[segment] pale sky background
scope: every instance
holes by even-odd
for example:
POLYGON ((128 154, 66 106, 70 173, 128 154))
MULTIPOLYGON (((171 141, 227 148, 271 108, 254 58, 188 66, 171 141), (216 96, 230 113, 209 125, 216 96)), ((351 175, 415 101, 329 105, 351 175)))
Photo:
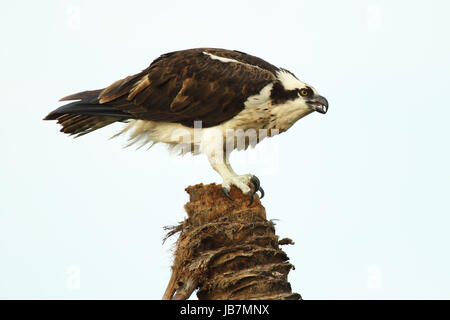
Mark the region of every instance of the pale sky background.
POLYGON ((163 1, 72 1, 3 1, 0 5, 0 118, 0 299, 160 299, 169 280, 173 240, 163 245, 164 227, 185 219, 183 207, 188 198, 184 188, 191 184, 221 182, 204 157, 173 158, 162 145, 149 150, 123 149, 124 139, 108 140, 122 125, 106 128, 75 140, 62 134, 55 123, 40 120, 58 105, 58 99, 74 92, 100 88, 143 69, 162 53, 194 47, 219 47, 245 51, 291 71, 318 90, 331 103, 328 115, 311 114, 281 136, 261 143, 253 151, 234 153, 231 162, 239 173, 255 173, 261 180, 267 196, 262 200, 269 219, 276 219, 276 234, 294 239, 296 246, 284 247, 296 269, 288 275, 293 289, 307 299, 450 299, 450 211, 449 93, 450 86, 449 1, 163 1))

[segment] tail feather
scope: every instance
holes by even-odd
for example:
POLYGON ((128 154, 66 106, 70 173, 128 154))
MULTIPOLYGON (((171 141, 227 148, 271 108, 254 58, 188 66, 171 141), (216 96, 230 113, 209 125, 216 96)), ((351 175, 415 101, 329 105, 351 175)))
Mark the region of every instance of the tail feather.
POLYGON ((91 132, 118 121, 116 117, 99 116, 81 115, 73 114, 75 115, 67 115, 67 114, 56 119, 58 123, 63 126, 60 131, 64 133, 78 137, 91 132))
POLYGON ((61 101, 80 99, 80 100, 62 106, 49 113, 43 120, 57 120, 57 123, 62 125, 61 131, 70 135, 80 136, 91 132, 118 121, 122 121, 134 117, 106 103, 101 105, 98 101, 98 96, 101 90, 95 90, 93 91, 86 91, 67 96, 61 99, 61 101))
POLYGON ((56 120, 60 116, 64 114, 94 115, 101 116, 110 116, 122 118, 128 118, 133 117, 129 114, 125 113, 110 106, 105 104, 96 104, 88 103, 83 100, 81 100, 64 105, 56 109, 47 115, 43 120, 56 120))
POLYGON ((58 118, 58 123, 60 123, 63 127, 61 130, 61 132, 73 134, 77 134, 79 131, 83 131, 85 128, 85 126, 90 124, 94 120, 90 117, 92 116, 84 115, 70 115, 72 116, 66 119, 62 119, 58 118))

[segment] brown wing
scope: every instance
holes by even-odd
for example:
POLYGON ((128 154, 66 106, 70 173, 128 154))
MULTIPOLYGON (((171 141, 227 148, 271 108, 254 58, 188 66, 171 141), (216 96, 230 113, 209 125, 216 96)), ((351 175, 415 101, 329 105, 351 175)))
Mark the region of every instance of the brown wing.
POLYGON ((232 118, 244 108, 244 103, 249 96, 256 94, 265 86, 274 80, 277 68, 261 59, 241 52, 219 49, 200 48, 174 52, 162 55, 151 64, 148 68, 137 74, 118 81, 102 90, 86 91, 63 98, 62 100, 80 99, 81 100, 62 107, 49 114, 46 119, 55 119, 66 114, 71 114, 107 117, 116 116, 118 121, 129 118, 180 123, 192 127, 195 120, 201 120, 203 127, 209 127, 217 125, 232 118), (218 57, 236 60, 224 62, 205 53, 211 54, 218 57))
POLYGON ((260 59, 238 52, 216 49, 193 49, 166 54, 157 59, 137 77, 133 76, 118 82, 103 90, 99 97, 99 103, 109 103, 124 112, 131 114, 134 118, 147 120, 173 122, 181 123, 192 127, 195 120, 201 120, 204 127, 214 126, 230 119, 244 108, 244 103, 249 96, 256 94, 266 85, 274 80, 275 67, 260 59), (224 62, 212 58, 203 52, 211 53, 217 56, 236 60, 242 63, 224 62))

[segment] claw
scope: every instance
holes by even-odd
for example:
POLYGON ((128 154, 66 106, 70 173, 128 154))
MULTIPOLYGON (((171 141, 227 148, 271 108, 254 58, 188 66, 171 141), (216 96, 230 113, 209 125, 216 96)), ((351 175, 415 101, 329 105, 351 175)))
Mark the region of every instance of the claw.
POLYGON ((250 181, 251 181, 254 186, 254 191, 255 189, 254 193, 256 193, 260 188, 260 181, 257 177, 253 175, 250 181))
POLYGON ((229 190, 224 187, 222 187, 222 189, 227 198, 231 200, 231 201, 235 201, 234 200, 231 196, 229 192, 229 190))
POLYGON ((261 194, 260 199, 262 199, 264 197, 265 193, 262 187, 260 187, 259 190, 261 194))
POLYGON ((250 201, 248 205, 249 206, 251 206, 253 202, 254 198, 254 193, 250 193, 250 201))
MULTIPOLYGON (((260 180, 255 176, 251 176, 250 181, 252 185, 253 186, 249 186, 251 190, 249 193, 250 199, 248 206, 252 205, 254 201, 254 195, 259 191, 261 195, 260 198, 261 199, 264 197, 265 193, 260 184, 260 180)), ((221 187, 226 197, 232 201, 234 201, 230 194, 230 189, 225 187, 221 187)), ((242 176, 248 179, 249 175, 246 176, 248 177, 242 176)), ((245 193, 249 192, 246 188, 245 193)), ((245 182, 248 183, 248 180, 245 182)), ((239 188, 238 184, 236 184, 238 187, 239 188)), ((241 190, 243 190, 242 187, 241 190)), ((231 183, 234 184, 236 183, 231 183)))
POLYGON ((254 198, 254 194, 259 191, 261 192, 261 196, 260 199, 264 197, 264 190, 261 188, 260 181, 256 176, 252 176, 251 180, 250 180, 254 187, 253 190, 254 190, 250 195, 250 200, 249 207, 253 202, 254 198))

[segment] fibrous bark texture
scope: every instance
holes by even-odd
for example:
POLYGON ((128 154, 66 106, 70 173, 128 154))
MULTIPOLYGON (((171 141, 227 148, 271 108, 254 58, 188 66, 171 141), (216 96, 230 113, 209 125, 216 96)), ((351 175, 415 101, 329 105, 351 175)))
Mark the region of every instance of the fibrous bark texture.
POLYGON ((231 191, 232 201, 224 195, 220 185, 213 184, 207 185, 200 184, 186 188, 191 200, 184 206, 189 217, 177 226, 171 228, 168 236, 181 232, 177 241, 172 271, 172 275, 165 293, 162 299, 187 299, 196 288, 198 299, 223 300, 256 299, 301 299, 300 295, 292 292, 291 287, 287 279, 288 273, 293 267, 284 251, 280 249, 279 244, 294 244, 289 238, 279 240, 275 233, 274 224, 266 219, 266 212, 256 194, 253 204, 249 207, 249 196, 242 194, 240 190, 233 187, 231 191))

